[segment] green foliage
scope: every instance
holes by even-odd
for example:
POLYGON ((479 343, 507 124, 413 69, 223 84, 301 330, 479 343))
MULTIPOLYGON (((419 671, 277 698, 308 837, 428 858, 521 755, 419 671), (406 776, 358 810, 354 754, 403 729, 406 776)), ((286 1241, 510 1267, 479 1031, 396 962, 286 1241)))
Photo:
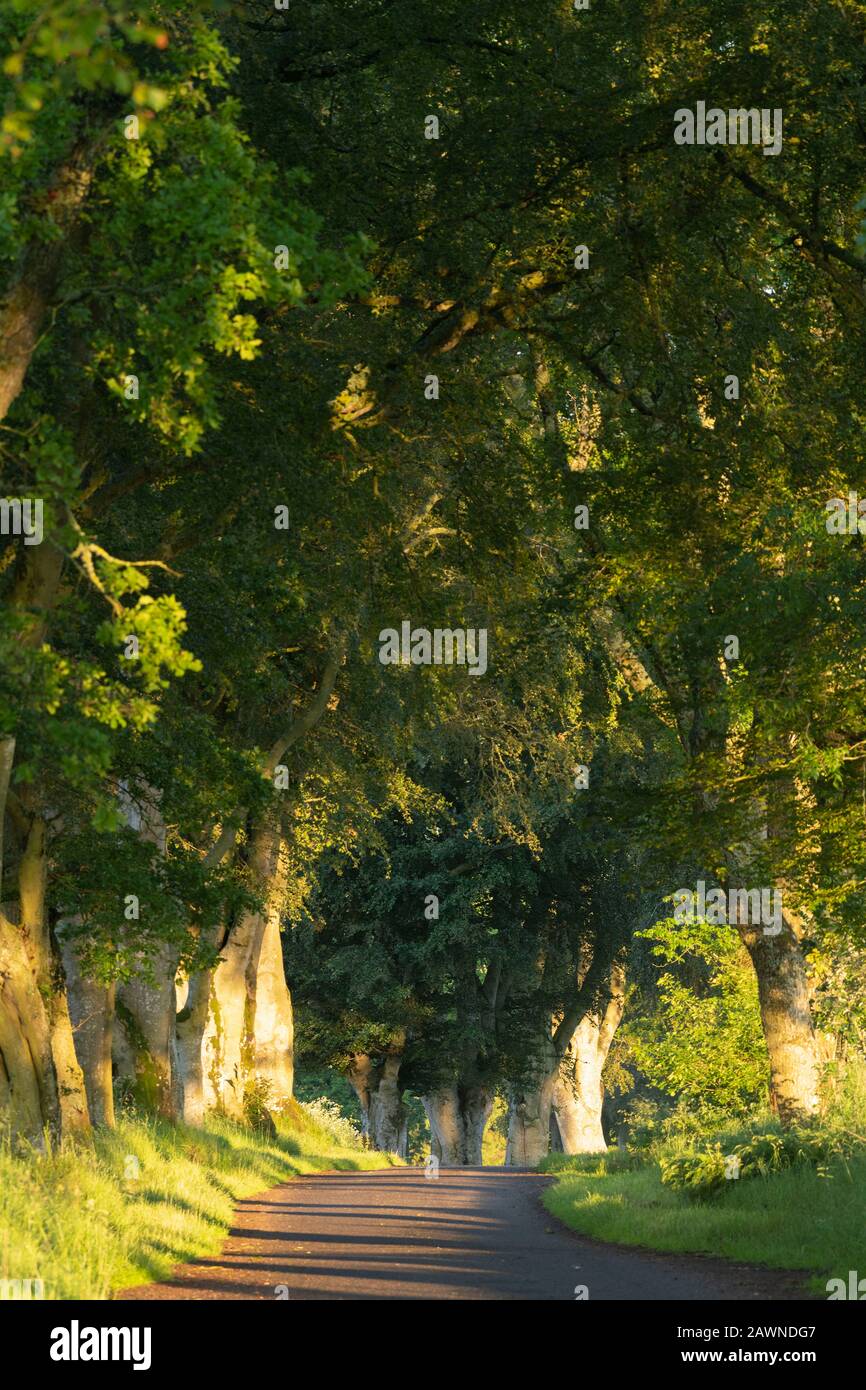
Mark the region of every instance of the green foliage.
POLYGON ((629 1044, 607 1082, 651 1084, 671 1100, 646 1128, 649 1143, 746 1113, 765 1095, 767 1071, 752 970, 732 930, 655 921, 673 886, 698 874, 724 880, 740 855, 754 883, 779 884, 808 927, 817 1019, 852 1048, 863 1048, 866 849, 862 832, 866 613, 862 536, 830 536, 824 504, 864 476, 862 258, 863 15, 859 7, 774 4, 760 22, 740 3, 603 4, 587 25, 568 3, 374 0, 273 12, 259 25, 254 6, 12 1, 3 8, 1 267, 6 293, 22 274, 41 312, 23 383, 0 433, 4 490, 45 500, 44 547, 4 537, 0 557, 0 734, 16 738, 3 884, 13 898, 28 825, 47 826, 49 920, 74 913, 86 967, 101 981, 143 974, 166 945, 189 967, 208 959, 202 937, 260 900, 249 845, 264 817, 280 823, 290 864, 282 902, 302 1049, 321 1066, 406 1039, 406 1074, 417 1088, 468 1076, 502 1089, 527 1079, 552 1017, 572 1002, 587 954, 615 954, 639 924, 629 1044), (785 153, 673 147, 671 113, 708 93, 785 109, 785 153), (376 634, 407 616, 428 626, 485 625, 492 662, 483 680, 454 668, 382 668, 376 634), (152 791, 168 830, 159 854, 121 823, 120 788, 152 791), (128 892, 147 907, 133 936, 117 915, 128 892), (237 829, 237 848, 218 866, 207 858, 226 826, 237 829), (298 738, 331 663, 334 691, 298 738), (267 760, 277 747, 287 782, 277 789, 267 760), (441 139, 423 139, 428 113, 439 112, 441 139), (589 270, 574 270, 575 244, 591 247, 589 270), (425 399, 427 373, 440 376, 440 399, 425 399), (589 507, 590 529, 574 529, 575 506, 589 507), (589 787, 575 790, 574 764, 590 768, 589 787), (742 383, 738 400, 723 394, 729 372, 742 383), (740 660, 720 654, 733 628, 740 660))
POLYGON ((46 10, 33 0, 11 0, 4 13, 4 47, 9 46, 3 65, 9 97, 1 128, 4 149, 14 158, 21 156, 24 143, 32 140, 54 102, 72 102, 83 94, 105 91, 129 97, 139 105, 159 105, 165 98, 162 90, 143 81, 148 65, 148 49, 160 51, 168 47, 169 37, 164 27, 166 12, 181 13, 181 6, 152 5, 133 9, 117 4, 86 3, 82 0, 67 0, 46 10))
POLYGON ((674 1102, 669 1099, 660 1100, 639 1094, 629 1099, 622 1112, 621 1119, 625 1129, 625 1144, 628 1152, 642 1154, 655 1153, 671 1144, 678 1146, 694 1143, 708 1133, 727 1126, 730 1120, 730 1111, 704 1103, 694 1104, 690 1098, 674 1102))
POLYGON ((702 1198, 714 1195, 724 1187, 726 1176, 731 1170, 727 1159, 718 1146, 698 1153, 677 1156, 661 1161, 660 1168, 662 1182, 673 1189, 687 1192, 690 1196, 702 1198))
POLYGON ((243 1110, 246 1121, 256 1131, 267 1136, 276 1137, 277 1129, 270 1107, 272 1086, 266 1079, 256 1077, 246 1084, 243 1097, 243 1110))
POLYGON ((686 923, 667 918, 636 934, 653 943, 651 955, 664 969, 655 982, 656 998, 650 1008, 628 1026, 633 1061, 651 1084, 697 1111, 720 1110, 734 1115, 746 1112, 766 1095, 767 1071, 755 977, 746 953, 733 928, 704 922, 686 923))
POLYGON ((320 1096, 310 1100, 301 1102, 303 1109, 319 1127, 331 1136, 335 1143, 339 1143, 344 1148, 363 1148, 360 1129, 343 1112, 338 1102, 326 1096, 320 1096))
POLYGON ((729 1182, 754 1177, 766 1177, 796 1164, 812 1164, 820 1176, 827 1176, 829 1159, 851 1150, 852 1143, 845 1144, 839 1134, 789 1130, 784 1132, 755 1135, 745 1142, 737 1144, 726 1154, 718 1144, 689 1153, 662 1158, 660 1165, 661 1180, 666 1186, 700 1199, 716 1196, 729 1182))

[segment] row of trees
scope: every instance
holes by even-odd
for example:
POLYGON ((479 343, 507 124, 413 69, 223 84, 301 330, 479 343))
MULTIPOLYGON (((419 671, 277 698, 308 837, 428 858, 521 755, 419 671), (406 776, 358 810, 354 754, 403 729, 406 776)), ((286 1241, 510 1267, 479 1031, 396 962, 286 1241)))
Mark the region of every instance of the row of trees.
POLYGON ((829 533, 825 506, 863 478, 864 262, 858 246, 864 129, 863 16, 848 0, 808 13, 780 0, 759 18, 736 3, 604 7, 449 0, 430 14, 403 0, 349 0, 339 6, 66 4, 45 15, 32 0, 13 0, 0 22, 4 63, 0 440, 5 492, 0 609, 0 1104, 28 1137, 113 1122, 114 1079, 169 1118, 287 1103, 292 1091, 292 984, 312 1051, 350 1075, 375 1143, 400 1147, 404 1087, 424 1096, 435 1148, 450 1162, 476 1162, 494 1091, 508 1090, 512 1160, 534 1162, 555 1129, 566 1148, 601 1147, 601 1069, 623 1009, 629 943, 681 886, 766 887, 782 893, 781 930, 740 916, 732 923, 756 976, 771 1098, 786 1123, 816 1113, 827 1046, 813 1022, 814 979, 840 969, 863 934, 864 566, 861 535, 829 533), (674 145, 673 110, 698 102, 784 110, 784 152, 674 145), (381 665, 378 634, 402 624, 488 631, 488 668, 381 665), (42 508, 39 540, 13 499, 42 508))

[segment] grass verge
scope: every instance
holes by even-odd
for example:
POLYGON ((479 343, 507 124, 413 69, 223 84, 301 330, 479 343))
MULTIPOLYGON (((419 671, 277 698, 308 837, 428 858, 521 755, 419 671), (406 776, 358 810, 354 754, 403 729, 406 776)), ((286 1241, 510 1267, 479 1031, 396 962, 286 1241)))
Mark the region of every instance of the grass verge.
POLYGON ((830 1162, 822 1173, 805 1164, 763 1177, 726 1183, 721 1194, 700 1201, 662 1185, 657 1164, 617 1151, 601 1156, 550 1155, 540 1170, 558 1174, 558 1181, 544 1192, 544 1204, 552 1214, 577 1232, 599 1239, 666 1252, 701 1253, 772 1267, 810 1271, 813 1277, 806 1284, 814 1293, 825 1293, 828 1277, 848 1278, 849 1269, 866 1272, 866 1157, 859 1155, 830 1162))
POLYGON ((400 1162, 389 1155, 342 1147, 298 1105, 279 1120, 276 1139, 214 1116, 202 1129, 171 1125, 155 1119, 123 1118, 115 1130, 98 1130, 90 1141, 71 1143, 51 1154, 17 1154, 0 1145, 0 1282, 0 1297, 21 1296, 15 1281, 41 1280, 45 1299, 105 1299, 120 1288, 166 1278, 175 1264, 217 1253, 229 1229, 236 1201, 300 1174, 329 1169, 374 1169, 400 1162))

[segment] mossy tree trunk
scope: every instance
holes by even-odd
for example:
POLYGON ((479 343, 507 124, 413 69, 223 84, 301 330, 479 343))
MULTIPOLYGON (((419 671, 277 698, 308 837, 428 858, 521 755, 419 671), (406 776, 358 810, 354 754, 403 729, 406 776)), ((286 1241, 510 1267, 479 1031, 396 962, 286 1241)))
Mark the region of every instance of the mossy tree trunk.
POLYGON ((68 1005, 73 1028, 75 1051, 82 1070, 92 1124, 111 1126, 115 1123, 112 1052, 115 1023, 115 984, 102 985, 87 978, 82 971, 75 938, 65 929, 74 923, 63 923, 57 928, 64 967, 68 1005))
POLYGON ((187 1000, 177 1019, 178 1051, 184 1091, 183 1110, 185 1120, 199 1119, 211 1107, 238 1118, 244 1117, 246 1096, 255 1087, 264 1103, 284 1107, 291 1098, 293 1081, 293 1025, 291 999, 285 977, 279 935, 287 865, 278 828, 264 823, 252 832, 248 859, 252 878, 263 898, 262 910, 241 912, 224 938, 216 968, 199 972, 189 982, 187 1000))
POLYGON ((483 1085, 458 1083, 438 1090, 422 1098, 431 1133, 431 1150, 444 1167, 481 1166, 483 1135, 493 1107, 493 1094, 483 1085))
POLYGON ((506 1164, 533 1168, 549 1153, 552 1128, 557 1132, 565 1152, 596 1152, 606 1147, 601 1126, 603 1098, 602 1069, 623 1012, 625 989, 624 950, 619 933, 612 933, 594 946, 584 948, 576 971, 574 997, 570 1006, 550 1020, 523 1085, 514 1089, 510 1099, 506 1164))
POLYGON ((403 1053, 397 1051, 375 1059, 366 1054, 355 1054, 346 1072, 360 1103, 362 1115, 362 1132, 371 1149, 407 1156, 408 1134, 407 1114, 403 1103, 400 1076, 403 1053))
POLYGON ((0 990, 2 1070, 0 1074, 0 1093, 11 1108, 12 1128, 38 1143, 46 1131, 56 1138, 89 1128, 90 1121, 84 1080, 75 1050, 60 952, 48 921, 46 899, 47 867, 47 834, 45 822, 34 805, 19 809, 21 850, 18 867, 18 904, 6 903, 0 927, 0 990))
POLYGON ((750 955, 757 977, 760 1012, 769 1061, 771 1103, 783 1126, 795 1125, 814 1116, 819 1110, 821 1071, 820 1051, 812 1020, 809 985, 804 957, 798 938, 786 919, 779 934, 770 935, 762 925, 740 924, 739 933, 750 955))

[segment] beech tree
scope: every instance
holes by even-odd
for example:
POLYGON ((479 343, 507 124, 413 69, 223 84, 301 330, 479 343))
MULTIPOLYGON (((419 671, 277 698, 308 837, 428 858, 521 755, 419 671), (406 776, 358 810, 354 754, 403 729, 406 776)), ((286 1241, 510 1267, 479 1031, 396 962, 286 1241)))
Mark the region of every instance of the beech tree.
POLYGON ((635 7, 448 0, 430 12, 402 0, 353 0, 338 7, 69 4, 46 14, 31 0, 14 0, 3 13, 0 258, 0 447, 5 495, 0 557, 0 1101, 29 1138, 113 1121, 113 1079, 169 1119, 291 1098, 294 975, 318 1056, 335 1057, 356 1085, 373 1142, 401 1147, 400 1086, 422 1095, 442 1159, 474 1162, 494 1088, 510 1094, 513 1161, 535 1162, 555 1125, 564 1146, 601 1148, 599 1072, 623 1006, 623 968, 631 933, 681 889, 781 893, 779 924, 737 910, 726 923, 753 965, 772 1101, 785 1124, 815 1115, 840 1011, 820 998, 850 974, 863 940, 863 560, 858 493, 863 467, 862 11, 848 2, 808 11, 780 0, 758 19, 735 3, 635 7), (759 142, 678 144, 676 113, 696 107, 782 113, 777 154, 759 142), (381 633, 485 632, 485 671, 380 661, 381 633))
MULTIPOLYGON (((732 883, 753 880, 785 886, 786 920, 778 937, 737 924, 756 968, 776 1106, 787 1120, 813 1113, 818 1103, 819 1063, 802 942, 816 887, 801 856, 795 883, 783 842, 839 777, 845 754, 814 746, 799 683, 805 643, 791 644, 793 616, 825 633, 854 620, 858 600, 843 601, 830 621, 813 576, 842 561, 842 545, 829 558, 821 508, 860 467, 854 363, 862 352, 862 256, 858 243, 861 16, 847 6, 817 13, 784 7, 760 25, 736 6, 663 7, 640 19, 615 4, 590 17, 558 3, 530 16, 518 6, 461 5, 460 15, 371 3, 312 28, 299 13, 268 25, 266 48, 275 83, 283 83, 316 148, 319 185, 339 174, 341 210, 365 208, 380 244, 374 326, 353 427, 369 426, 368 440, 416 412, 409 394, 419 358, 447 373, 452 390, 490 398, 491 338, 538 405, 563 481, 541 474, 561 502, 560 526, 580 505, 589 508, 580 580, 606 647, 620 653, 625 678, 655 689, 658 713, 680 744, 679 770, 665 797, 687 811, 697 869, 732 883), (711 92, 726 106, 782 109, 784 154, 768 160, 759 147, 679 147, 673 141, 673 113, 711 92), (374 163, 389 169, 374 210, 364 201, 374 163), (740 672, 721 654, 729 636, 741 643, 740 672), (405 219, 423 208, 424 236, 412 236, 405 219), (314 113, 327 92, 327 125, 314 113)), ((845 906, 852 929, 859 923, 859 877, 845 906)))
MULTIPOLYGON (((0 328, 3 335, 2 404, 9 408, 3 470, 13 494, 37 499, 39 539, 4 529, 2 777, 6 885, 17 884, 17 894, 4 893, 4 1082, 15 1125, 31 1135, 87 1124, 86 1096, 72 1042, 53 921, 77 913, 50 881, 57 843, 71 835, 68 858, 88 825, 108 833, 120 820, 113 760, 119 738, 143 733, 155 720, 166 680, 195 670, 198 661, 183 644, 185 613, 173 592, 150 590, 174 553, 160 527, 143 524, 133 499, 144 488, 194 475, 204 430, 217 424, 215 372, 225 357, 249 358, 256 352, 255 321, 240 305, 298 303, 305 286, 333 275, 359 284, 360 266, 352 251, 316 252, 316 219, 294 198, 279 206, 272 175, 249 148, 224 89, 231 63, 214 30, 186 14, 166 30, 100 7, 81 6, 27 28, 32 6, 19 5, 5 19, 10 104, 4 127, 12 170, 5 254, 11 272, 0 328), (35 220, 34 187, 59 209, 50 235, 35 220), (287 243, 290 275, 280 278, 271 248, 287 243), (136 546, 148 532, 163 554, 145 559, 136 546), (120 114, 131 102, 137 123, 133 137, 120 114), (87 167, 72 189, 67 159, 87 167)), ((108 955, 118 955, 117 897, 108 955)), ((101 1116, 110 1116, 103 1057, 101 1116)), ((107 889, 104 873, 89 886, 91 898, 107 889)), ((127 877, 125 897, 140 897, 127 877)))

